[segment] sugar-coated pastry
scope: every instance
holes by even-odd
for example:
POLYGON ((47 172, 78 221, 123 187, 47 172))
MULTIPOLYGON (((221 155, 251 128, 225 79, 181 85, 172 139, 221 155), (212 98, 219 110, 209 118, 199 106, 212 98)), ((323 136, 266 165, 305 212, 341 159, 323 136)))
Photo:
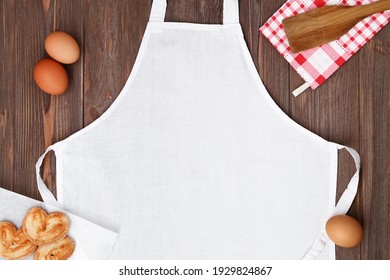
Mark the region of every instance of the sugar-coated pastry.
POLYGON ((75 245, 72 239, 68 237, 66 237, 54 243, 53 243, 41 246, 39 246, 34 255, 34 260, 65 260, 69 258, 73 253, 74 251, 75 245))
POLYGON ((0 222, 0 256, 6 259, 20 259, 27 256, 31 254, 36 250, 37 246, 32 243, 25 234, 21 228, 17 230, 13 223, 7 222, 0 222))
POLYGON ((58 241, 66 236, 69 228, 69 221, 65 214, 59 212, 55 212, 48 214, 41 208, 31 208, 24 217, 22 225, 23 230, 26 234, 31 242, 39 246, 49 244, 58 241))

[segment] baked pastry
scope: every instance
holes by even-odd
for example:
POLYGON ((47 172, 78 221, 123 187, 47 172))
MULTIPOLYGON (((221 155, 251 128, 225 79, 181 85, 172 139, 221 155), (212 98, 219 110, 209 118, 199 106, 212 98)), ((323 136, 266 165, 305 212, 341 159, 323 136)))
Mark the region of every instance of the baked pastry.
POLYGON ((73 253, 74 251, 75 245, 72 239, 68 237, 65 237, 65 238, 58 241, 57 242, 45 245, 39 246, 34 255, 34 260, 65 260, 69 258, 73 253))
POLYGON ((19 259, 27 256, 33 253, 37 246, 32 243, 25 234, 21 228, 17 230, 13 223, 7 222, 0 222, 0 256, 7 259, 19 259))
POLYGON ((59 212, 55 212, 48 214, 41 208, 31 208, 27 213, 23 219, 22 228, 25 233, 28 237, 32 243, 39 246, 49 244, 58 241, 66 236, 69 228, 69 221, 65 214, 59 212))

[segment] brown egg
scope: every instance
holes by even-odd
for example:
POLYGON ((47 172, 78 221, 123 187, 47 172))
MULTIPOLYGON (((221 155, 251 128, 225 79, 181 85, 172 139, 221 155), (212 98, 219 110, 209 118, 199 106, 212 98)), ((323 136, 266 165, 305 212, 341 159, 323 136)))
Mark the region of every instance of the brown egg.
POLYGON ((327 221, 326 226, 326 231, 330 239, 336 244, 342 247, 348 248, 353 247, 357 245, 361 242, 363 235, 363 231, 362 227, 358 221, 351 217, 346 215, 339 215, 331 218, 327 221))
POLYGON ((70 64, 75 62, 79 59, 80 55, 80 49, 75 39, 67 33, 59 31, 57 31, 48 35, 45 40, 45 49, 49 55, 54 59, 61 63, 66 64, 70 64))
POLYGON ((63 94, 66 90, 68 86, 68 77, 66 71, 62 65, 55 61, 47 58, 39 61, 35 66, 33 71, 34 79, 38 86, 44 91, 49 94, 56 95, 63 94))

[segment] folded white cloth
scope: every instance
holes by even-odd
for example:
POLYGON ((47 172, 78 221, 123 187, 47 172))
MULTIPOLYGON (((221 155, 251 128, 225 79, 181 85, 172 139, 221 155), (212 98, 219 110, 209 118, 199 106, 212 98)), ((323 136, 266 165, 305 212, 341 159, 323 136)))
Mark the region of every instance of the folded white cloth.
POLYGON ((76 260, 81 259, 106 259, 110 256, 113 247, 117 239, 117 233, 114 232, 97 225, 63 210, 44 203, 15 193, 4 189, 0 188, 0 221, 8 221, 13 223, 18 228, 21 226, 23 218, 29 209, 33 207, 40 207, 49 213, 52 212, 58 211, 66 214, 70 221, 70 228, 68 234, 75 242, 75 250, 70 259, 76 260))

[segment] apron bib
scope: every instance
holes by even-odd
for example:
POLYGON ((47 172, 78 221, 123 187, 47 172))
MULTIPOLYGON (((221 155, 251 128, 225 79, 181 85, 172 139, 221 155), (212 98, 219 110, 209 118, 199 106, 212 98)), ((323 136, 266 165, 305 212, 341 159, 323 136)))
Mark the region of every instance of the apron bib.
MULTIPOLYGON (((259 77, 245 42, 239 21, 238 0, 224 0, 223 25, 213 25, 164 22, 166 0, 154 0, 150 17, 135 65, 122 91, 109 109, 96 121, 68 138, 49 147, 37 162, 37 176, 39 189, 44 201, 119 233, 117 242, 110 256, 114 259, 335 259, 335 245, 328 240, 323 226, 331 215, 346 213, 356 193, 359 175, 357 171, 336 207, 335 200, 337 177, 337 153, 341 146, 323 139, 295 123, 274 103, 259 77), (55 151, 57 162, 57 201, 42 181, 39 171, 44 155, 50 150, 55 151)), ((354 150, 347 148, 355 160, 359 170, 359 156, 354 150)))

